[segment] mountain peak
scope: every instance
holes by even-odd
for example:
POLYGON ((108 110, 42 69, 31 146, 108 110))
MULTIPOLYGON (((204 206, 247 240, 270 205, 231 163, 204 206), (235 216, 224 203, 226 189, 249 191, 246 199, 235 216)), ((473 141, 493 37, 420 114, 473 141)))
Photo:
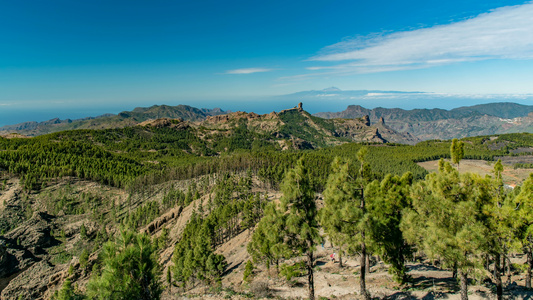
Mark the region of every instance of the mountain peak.
POLYGON ((341 91, 341 89, 331 86, 333 87, 329 87, 322 90, 322 91, 331 92, 341 91))

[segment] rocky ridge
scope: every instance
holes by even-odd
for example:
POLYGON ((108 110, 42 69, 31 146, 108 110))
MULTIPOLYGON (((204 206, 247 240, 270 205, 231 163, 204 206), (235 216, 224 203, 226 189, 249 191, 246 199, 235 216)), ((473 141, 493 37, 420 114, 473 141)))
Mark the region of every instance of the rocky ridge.
POLYGON ((399 133, 382 123, 371 125, 368 116, 351 119, 337 119, 327 120, 315 117, 305 111, 300 103, 297 107, 285 110, 278 113, 274 112, 268 114, 260 115, 255 113, 237 112, 224 115, 208 117, 203 121, 197 123, 198 126, 209 129, 229 129, 244 125, 248 130, 280 139, 290 140, 299 145, 304 141, 313 148, 328 145, 334 145, 349 141, 379 143, 385 143, 389 142, 411 144, 416 143, 417 139, 407 133, 399 133))
POLYGON ((328 112, 317 113, 314 115, 325 118, 356 118, 368 115, 372 123, 379 124, 381 120, 385 120, 390 129, 403 133, 408 133, 420 140, 439 139, 443 140, 473 136, 509 133, 528 132, 533 132, 533 107, 511 103, 494 103, 488 104, 457 108, 452 110, 434 109, 418 109, 410 110, 381 108, 367 109, 358 105, 350 105, 346 110, 334 113, 328 112))

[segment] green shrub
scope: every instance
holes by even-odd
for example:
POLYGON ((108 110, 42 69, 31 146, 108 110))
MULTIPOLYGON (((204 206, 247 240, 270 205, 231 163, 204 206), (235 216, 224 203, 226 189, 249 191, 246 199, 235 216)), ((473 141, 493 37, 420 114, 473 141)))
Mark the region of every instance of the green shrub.
POLYGON ((246 282, 250 282, 253 275, 254 266, 252 261, 250 260, 248 260, 245 266, 245 268, 243 276, 243 281, 246 282))

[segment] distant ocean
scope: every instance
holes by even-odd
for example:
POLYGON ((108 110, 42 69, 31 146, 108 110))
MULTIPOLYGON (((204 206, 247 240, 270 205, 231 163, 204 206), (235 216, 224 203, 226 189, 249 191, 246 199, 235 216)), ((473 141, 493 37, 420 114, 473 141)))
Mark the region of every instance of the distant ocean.
POLYGON ((7 125, 12 125, 21 123, 34 121, 39 122, 47 121, 56 118, 63 120, 68 119, 74 120, 89 117, 95 117, 107 114, 117 114, 123 111, 131 111, 137 107, 149 107, 153 105, 160 105, 164 104, 173 106, 175 105, 184 104, 199 108, 208 108, 221 107, 222 103, 215 101, 210 102, 200 101, 185 101, 181 102, 173 101, 169 101, 165 103, 154 103, 154 101, 147 101, 143 103, 141 102, 120 103, 98 104, 89 107, 85 102, 82 107, 76 107, 71 105, 60 107, 57 105, 43 108, 41 103, 38 107, 32 107, 30 104, 25 107, 21 105, 13 106, 4 106, 0 105, 0 127, 7 125))
POLYGON ((62 109, 55 108, 43 109, 33 109, 30 107, 23 109, 11 109, 0 106, 0 127, 7 125, 12 125, 20 123, 33 121, 40 122, 56 118, 65 119, 78 119, 88 117, 93 117, 108 113, 117 113, 124 110, 111 110, 108 108, 95 108, 89 109, 85 108, 81 109, 72 108, 62 109))
POLYGON ((529 105, 533 105, 533 94, 519 95, 465 95, 379 91, 342 91, 338 90, 333 92, 325 91, 307 91, 286 95, 266 97, 243 97, 235 99, 199 100, 182 100, 156 101, 150 100, 142 101, 99 103, 91 106, 85 102, 78 107, 74 105, 64 106, 56 105, 44 108, 41 104, 37 107, 19 105, 15 106, 0 106, 0 126, 10 125, 32 121, 41 122, 56 118, 73 120, 88 117, 95 117, 105 114, 117 114, 123 111, 130 111, 137 107, 147 107, 164 104, 172 106, 183 104, 198 108, 220 108, 224 110, 253 112, 263 114, 295 107, 299 102, 303 102, 303 109, 310 113, 325 112, 337 112, 345 110, 350 105, 360 105, 369 109, 377 107, 410 109, 419 108, 433 108, 450 109, 462 106, 469 106, 478 104, 500 102, 511 102, 529 105))

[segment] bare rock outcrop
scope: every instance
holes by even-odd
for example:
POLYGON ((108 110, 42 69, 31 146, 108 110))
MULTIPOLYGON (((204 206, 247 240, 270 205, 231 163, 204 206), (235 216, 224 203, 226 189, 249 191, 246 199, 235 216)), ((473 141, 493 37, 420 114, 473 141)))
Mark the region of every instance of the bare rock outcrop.
POLYGON ((366 126, 370 126, 370 119, 369 115, 364 115, 362 118, 363 122, 366 126))
POLYGON ((30 219, 14 230, 1 237, 0 242, 0 278, 8 277, 18 272, 21 272, 40 260, 39 255, 44 253, 43 249, 52 246, 58 242, 55 239, 51 234, 51 222, 54 217, 44 212, 35 212, 30 219))
POLYGON ((275 119, 279 118, 278 113, 277 113, 274 111, 269 114, 263 115, 263 117, 267 120, 275 119))
POLYGON ((148 234, 152 234, 157 231, 163 226, 167 223, 179 217, 184 207, 180 206, 178 207, 173 209, 159 217, 146 226, 142 231, 143 232, 148 234))
POLYGON ((3 289, 0 295, 0 299, 44 299, 44 295, 48 288, 48 278, 58 271, 51 263, 45 260, 43 260, 30 266, 27 270, 16 277, 3 289))
POLYGON ((358 119, 349 119, 347 120, 342 120, 341 122, 337 122, 335 132, 336 136, 347 137, 351 137, 349 138, 356 136, 361 132, 367 129, 368 129, 368 125, 358 119))
POLYGON ((0 242, 2 250, 1 249, 2 255, 0 262, 0 278, 5 278, 10 276, 27 268, 39 260, 33 254, 25 249, 15 246, 8 245, 5 241, 1 240, 0 242), (16 247, 18 248, 11 248, 16 247))
POLYGON ((161 119, 151 120, 145 121, 139 124, 141 126, 149 126, 157 128, 163 128, 167 127, 176 129, 181 130, 186 129, 190 127, 189 123, 185 121, 181 118, 174 119, 166 118, 159 118, 161 119))
POLYGON ((55 238, 51 235, 51 222, 54 217, 44 212, 35 212, 31 218, 20 226, 5 235, 5 238, 9 240, 12 244, 16 244, 29 250, 34 253, 40 253, 41 249, 51 246, 56 242, 55 238))
POLYGON ((377 127, 372 131, 372 135, 368 138, 368 141, 372 142, 381 143, 387 142, 381 135, 377 127))

